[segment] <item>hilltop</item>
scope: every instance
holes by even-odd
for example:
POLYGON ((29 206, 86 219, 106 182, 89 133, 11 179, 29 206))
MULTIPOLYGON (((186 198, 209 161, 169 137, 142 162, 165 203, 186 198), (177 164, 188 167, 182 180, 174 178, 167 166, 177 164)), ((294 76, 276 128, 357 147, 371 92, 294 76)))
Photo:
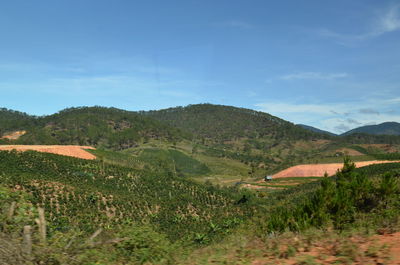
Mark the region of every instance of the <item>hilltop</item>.
POLYGON ((129 148, 152 139, 161 139, 168 142, 189 138, 189 134, 181 132, 180 130, 134 112, 122 110, 114 108, 96 107, 79 107, 77 108, 69 108, 48 116, 34 117, 16 112, 10 111, 3 111, 0 115, 1 119, 8 121, 2 131, 19 130, 23 130, 27 132, 14 143, 21 144, 46 144, 53 145, 57 144, 66 145, 86 145, 109 148, 117 150, 129 148))
MULTIPOLYGON (((31 116, 25 113, 4 109, 0 113, 2 138, 0 144, 61 145, 71 145, 92 146, 98 149, 123 151, 130 155, 146 157, 152 166, 159 164, 167 165, 169 161, 175 161, 173 149, 197 161, 192 164, 200 163, 212 170, 207 178, 217 182, 228 180, 233 181, 251 177, 261 177, 266 174, 273 174, 278 171, 297 164, 324 162, 340 162, 342 155, 347 152, 351 153, 358 152, 363 144, 387 144, 394 145, 393 150, 397 150, 396 145, 400 144, 400 137, 362 134, 353 134, 345 136, 334 136, 321 132, 314 132, 269 114, 253 110, 222 105, 199 104, 153 111, 141 111, 137 112, 96 106, 69 108, 48 116, 31 116)), ((360 155, 369 155, 380 150, 363 150, 360 155)), ((373 157, 360 157, 361 160, 373 159, 373 157)))
POLYGON ((326 134, 332 136, 336 136, 338 135, 331 132, 319 129, 312 126, 301 124, 297 124, 297 126, 299 126, 305 129, 318 133, 326 134))
POLYGON ((0 138, 5 134, 21 130, 32 127, 34 125, 36 118, 35 116, 32 116, 26 113, 13 110, 11 110, 4 108, 0 108, 0 138))
POLYGON ((376 125, 369 125, 356 128, 346 132, 341 135, 344 136, 359 133, 369 134, 376 135, 400 135, 400 123, 394 122, 386 122, 376 125))
POLYGON ((143 115, 148 116, 160 121, 165 122, 172 126, 188 131, 198 136, 216 140, 231 140, 245 137, 250 138, 295 139, 312 139, 325 138, 320 134, 311 132, 284 120, 266 113, 248 109, 229 106, 208 104, 199 104, 195 105, 190 105, 186 107, 179 107, 166 109, 155 111, 141 112, 143 115))

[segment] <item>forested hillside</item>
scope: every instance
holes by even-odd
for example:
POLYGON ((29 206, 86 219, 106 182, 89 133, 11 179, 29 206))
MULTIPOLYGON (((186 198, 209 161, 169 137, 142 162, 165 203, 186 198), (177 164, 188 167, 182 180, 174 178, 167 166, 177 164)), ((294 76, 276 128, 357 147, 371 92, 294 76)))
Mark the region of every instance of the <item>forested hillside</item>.
POLYGON ((344 136, 358 133, 362 133, 374 135, 400 135, 400 123, 394 122, 386 122, 376 125, 369 125, 356 128, 342 134, 344 136))
POLYGON ((29 114, 4 108, 0 108, 0 137, 4 134, 9 132, 26 129, 31 127, 35 125, 37 120, 34 116, 30 116, 29 114))
POLYGON ((199 104, 197 105, 190 105, 186 107, 179 107, 155 111, 140 112, 145 115, 161 121, 166 122, 172 126, 189 131, 198 136, 218 140, 230 140, 244 137, 249 138, 262 138, 266 137, 274 139, 319 139, 327 136, 311 132, 279 118, 266 113, 253 110, 228 106, 207 104, 199 104))
MULTIPOLYGON (((109 148, 118 150, 135 146, 141 142, 145 142, 151 139, 161 139, 165 141, 172 142, 190 137, 190 134, 181 132, 183 131, 173 128, 158 121, 144 116, 134 112, 126 111, 114 108, 96 107, 83 107, 79 108, 69 108, 52 115, 35 118, 25 115, 19 115, 15 114, 7 120, 14 126, 6 124, 5 128, 9 130, 14 129, 24 129, 28 132, 17 140, 16 143, 23 144, 65 144, 88 145, 109 148)), ((6 115, 2 115, 3 119, 7 118, 10 114, 6 115)))

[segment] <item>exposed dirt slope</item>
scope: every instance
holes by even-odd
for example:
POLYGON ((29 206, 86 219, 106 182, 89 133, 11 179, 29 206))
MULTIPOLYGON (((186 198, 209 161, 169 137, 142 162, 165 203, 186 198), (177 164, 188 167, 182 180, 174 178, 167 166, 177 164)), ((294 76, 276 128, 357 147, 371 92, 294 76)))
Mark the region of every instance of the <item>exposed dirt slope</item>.
MULTIPOLYGON (((299 165, 291 167, 279 172, 271 177, 273 178, 296 177, 308 177, 312 176, 316 177, 320 177, 324 176, 325 172, 329 175, 335 174, 337 170, 343 168, 343 163, 332 163, 330 164, 315 164, 299 165)), ((356 167, 362 167, 374 164, 387 163, 400 162, 400 161, 379 161, 370 161, 356 162, 356 167)))
POLYGON ((95 149, 95 148, 88 146, 61 145, 0 145, 0 150, 11 150, 24 151, 31 150, 56 154, 60 155, 69 156, 75 157, 83 159, 96 159, 96 157, 84 149, 95 149))
POLYGON ((17 131, 3 135, 0 139, 3 139, 16 140, 23 135, 26 134, 26 131, 22 130, 24 131, 17 131))

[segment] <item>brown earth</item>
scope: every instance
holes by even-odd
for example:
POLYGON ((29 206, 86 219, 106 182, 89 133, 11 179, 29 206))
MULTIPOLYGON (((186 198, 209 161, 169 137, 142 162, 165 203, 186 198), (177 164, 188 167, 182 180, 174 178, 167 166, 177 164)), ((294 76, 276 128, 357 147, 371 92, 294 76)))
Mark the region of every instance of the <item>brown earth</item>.
POLYGON ((26 131, 22 130, 24 131, 17 131, 13 132, 3 135, 0 139, 3 139, 16 140, 23 135, 26 134, 26 131))
MULTIPOLYGON (((326 171, 327 175, 332 175, 336 173, 339 168, 340 170, 343 166, 343 163, 332 163, 328 164, 315 164, 299 165, 288 168, 273 175, 272 176, 273 179, 279 178, 292 177, 323 177, 326 171)), ((400 161, 389 161, 385 160, 381 161, 374 160, 376 161, 371 161, 355 162, 356 167, 362 167, 374 164, 389 163, 400 162, 400 161)))
POLYGON ((95 156, 84 149, 95 149, 94 147, 88 146, 63 145, 0 145, 0 150, 11 150, 24 151, 31 150, 41 152, 51 153, 61 155, 75 157, 83 159, 96 159, 96 156, 95 156))
POLYGON ((281 242, 280 249, 282 253, 280 257, 272 257, 268 255, 263 258, 257 258, 253 260, 251 264, 256 265, 279 264, 291 264, 295 265, 306 264, 388 264, 400 264, 400 232, 391 234, 375 235, 371 237, 363 237, 357 236, 349 238, 346 241, 328 238, 320 240, 320 242, 315 242, 310 246, 297 248, 298 251, 291 257, 284 257, 286 245, 295 245, 296 238, 291 242, 281 242))
POLYGON ((399 147, 398 145, 384 144, 363 144, 359 146, 361 146, 366 149, 377 149, 385 152, 388 153, 398 152, 399 151, 399 147))

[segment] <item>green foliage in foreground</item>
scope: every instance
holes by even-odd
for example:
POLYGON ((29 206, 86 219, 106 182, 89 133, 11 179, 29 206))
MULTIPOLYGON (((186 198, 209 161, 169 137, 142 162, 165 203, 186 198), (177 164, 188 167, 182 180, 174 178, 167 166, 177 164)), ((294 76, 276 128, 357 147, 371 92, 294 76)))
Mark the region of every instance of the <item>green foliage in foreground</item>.
POLYGON ((400 167, 398 163, 378 165, 357 169, 349 160, 345 161, 344 167, 336 176, 309 183, 269 195, 265 198, 256 200, 248 191, 243 204, 238 204, 238 200, 244 193, 234 189, 220 189, 213 186, 197 184, 167 172, 163 175, 144 169, 139 170, 95 161, 91 161, 34 152, 17 153, 2 151, 0 155, 0 204, 2 211, 0 215, 0 243, 11 249, 9 256, 0 256, 0 262, 7 264, 25 264, 21 249, 21 230, 24 225, 31 225, 33 229, 33 249, 30 258, 32 264, 179 264, 182 255, 188 255, 194 246, 198 247, 222 238, 241 224, 240 232, 247 233, 254 230, 257 235, 264 236, 289 230, 302 231, 311 228, 332 228, 340 230, 360 226, 391 226, 400 216, 400 190, 399 177, 400 167), (47 244, 40 243, 35 220, 38 215, 36 207, 44 207, 48 224, 47 244), (92 242, 88 237, 99 228, 104 229, 92 242), (10 219, 8 213, 13 201, 18 206, 10 219))
POLYGON ((38 227, 35 221, 38 216, 37 208, 31 204, 32 196, 25 191, 15 191, 0 184, 0 264, 66 264, 70 265, 81 264, 174 264, 173 251, 177 246, 173 243, 163 234, 155 231, 154 227, 148 224, 136 223, 122 224, 112 229, 103 230, 91 241, 85 232, 76 227, 63 232, 57 231, 52 233, 44 243, 39 236, 38 227), (26 242, 21 237, 21 230, 23 226, 31 226, 31 234, 32 249, 31 253, 26 251, 26 242))
POLYGON ((133 222, 145 222, 153 225, 156 230, 166 234, 170 241, 198 242, 198 235, 205 235, 199 244, 226 233, 252 213, 252 208, 234 204, 240 194, 232 189, 219 189, 212 186, 205 186, 177 176, 166 174, 155 174, 147 170, 140 170, 102 163, 98 161, 90 161, 48 154, 33 152, 25 152, 21 153, 1 151, 0 156, 0 178, 3 184, 19 190, 24 190, 32 194, 31 203, 45 208, 50 225, 49 230, 50 235, 58 231, 68 231, 74 228, 78 228, 86 233, 91 233, 100 227, 112 229, 121 225, 133 222), (211 224, 215 224, 224 229, 216 230, 212 229, 211 224))
POLYGON ((400 171, 393 171, 382 174, 377 177, 369 177, 366 173, 381 172, 386 169, 400 168, 396 164, 377 167, 373 167, 357 171, 353 163, 346 158, 343 169, 336 174, 334 178, 324 177, 320 183, 313 184, 309 184, 309 188, 314 186, 314 192, 309 192, 300 200, 274 208, 270 211, 267 219, 261 219, 258 224, 261 231, 268 233, 275 232, 281 232, 289 230, 294 231, 300 231, 313 227, 322 228, 328 226, 332 226, 336 229, 342 229, 357 225, 374 225, 383 223, 394 218, 399 218, 400 214, 400 183, 399 181, 400 171), (364 222, 359 224, 360 220, 364 222))

